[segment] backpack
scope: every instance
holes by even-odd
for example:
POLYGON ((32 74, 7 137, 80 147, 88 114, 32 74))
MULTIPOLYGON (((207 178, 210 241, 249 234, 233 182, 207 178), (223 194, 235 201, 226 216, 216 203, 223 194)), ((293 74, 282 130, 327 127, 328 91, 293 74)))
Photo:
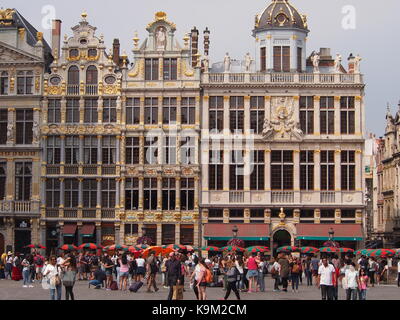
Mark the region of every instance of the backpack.
POLYGON ((113 281, 110 286, 110 289, 113 291, 118 290, 118 286, 116 281, 113 281))
POLYGON ((292 268, 292 273, 299 273, 299 271, 300 269, 298 264, 296 263, 295 263, 292 268))
POLYGON ((211 271, 208 269, 206 269, 205 274, 205 282, 208 283, 212 283, 213 281, 213 277, 211 271))
POLYGON ((151 272, 152 273, 154 274, 158 272, 158 267, 156 262, 154 260, 153 263, 150 264, 150 268, 151 272))
POLYGON ((236 280, 238 272, 238 271, 236 267, 231 267, 227 272, 226 274, 228 278, 231 278, 236 280))
POLYGON ((43 259, 40 257, 38 257, 36 261, 36 264, 40 266, 43 265, 43 259))
POLYGON ((268 265, 269 264, 265 263, 264 264, 262 271, 264 275, 267 275, 268 273, 268 265))

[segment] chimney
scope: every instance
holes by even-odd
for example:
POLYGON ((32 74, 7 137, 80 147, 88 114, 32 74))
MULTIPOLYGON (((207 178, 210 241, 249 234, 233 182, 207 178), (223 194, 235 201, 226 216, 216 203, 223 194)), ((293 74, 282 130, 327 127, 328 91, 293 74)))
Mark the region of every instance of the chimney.
POLYGON ((210 39, 209 41, 210 32, 208 28, 207 26, 203 33, 204 35, 204 54, 208 56, 209 55, 209 51, 210 39))
POLYGON ((330 50, 330 48, 320 48, 320 59, 323 60, 331 60, 332 58, 330 50))
POLYGON ((198 64, 198 55, 197 57, 198 51, 198 41, 199 31, 198 31, 195 26, 191 31, 191 50, 192 64, 192 68, 196 68, 198 64))
POLYGON ((60 55, 60 50, 61 30, 61 25, 62 21, 60 20, 52 20, 52 52, 53 56, 55 59, 59 59, 60 55))
POLYGON ((119 39, 114 39, 113 44, 113 62, 117 65, 121 64, 120 63, 120 44, 119 39))
POLYGON ((348 58, 348 72, 351 74, 353 74, 355 70, 355 58, 352 53, 351 53, 349 57, 348 58))

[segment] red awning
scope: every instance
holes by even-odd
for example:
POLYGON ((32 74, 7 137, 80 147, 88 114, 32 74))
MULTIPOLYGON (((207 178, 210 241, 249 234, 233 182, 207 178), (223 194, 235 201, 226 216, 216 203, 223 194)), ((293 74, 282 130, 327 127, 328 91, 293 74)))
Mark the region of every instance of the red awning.
POLYGON ((92 236, 94 232, 95 228, 95 225, 93 224, 84 224, 82 227, 80 232, 82 236, 92 236))
POLYGON ((320 240, 324 240, 329 238, 329 232, 332 227, 334 234, 334 239, 339 240, 362 240, 363 236, 362 227, 360 224, 307 224, 301 223, 296 225, 297 233, 297 238, 300 239, 320 240))
POLYGON ((204 237, 207 240, 228 240, 233 237, 232 228, 236 225, 238 229, 237 237, 244 240, 268 240, 270 232, 269 225, 265 224, 237 224, 231 223, 227 224, 223 223, 219 224, 209 223, 204 225, 204 237))
POLYGON ((75 224, 65 224, 63 227, 63 228, 62 232, 64 236, 74 236, 77 228, 77 225, 75 224))

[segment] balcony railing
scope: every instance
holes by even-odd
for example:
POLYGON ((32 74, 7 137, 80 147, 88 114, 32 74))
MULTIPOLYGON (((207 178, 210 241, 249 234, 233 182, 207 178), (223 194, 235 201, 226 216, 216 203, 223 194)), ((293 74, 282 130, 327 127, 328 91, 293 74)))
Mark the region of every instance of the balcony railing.
POLYGON ((83 174, 88 175, 96 175, 97 173, 97 165, 83 165, 83 174))
POLYGON ((59 209, 57 208, 46 208, 46 217, 49 218, 58 218, 59 216, 59 209))
POLYGON ((244 201, 244 192, 242 191, 231 191, 233 192, 229 192, 229 201, 232 203, 243 203, 244 201))
POLYGON ((77 85, 67 85, 67 95, 79 95, 80 93, 80 91, 79 84, 75 84, 77 85))
POLYGON ((85 94, 88 95, 97 95, 98 93, 98 85, 93 84, 90 84, 86 85, 86 87, 85 94))
POLYGON ((79 166, 77 165, 65 165, 64 168, 64 174, 70 174, 77 175, 79 171, 79 166))
POLYGON ((271 197, 272 203, 293 203, 294 201, 294 192, 292 191, 272 191, 271 197))
POLYGON ((78 209, 64 209, 64 218, 77 218, 78 216, 78 209))
POLYGON ((27 213, 31 212, 31 202, 29 201, 15 201, 14 204, 14 212, 19 213, 27 213))
POLYGON ((102 209, 101 212, 101 218, 104 219, 114 219, 115 217, 115 209, 102 209))
POLYGON ((18 214, 23 213, 37 213, 39 209, 38 210, 38 202, 36 207, 31 201, 23 201, 13 200, 9 201, 3 200, 5 201, 0 201, 0 212, 7 213, 14 213, 18 214))
POLYGON ((320 194, 320 199, 321 203, 335 203, 335 192, 331 191, 322 191, 320 194))
POLYGON ((102 165, 102 174, 105 175, 115 175, 116 173, 116 169, 115 165, 102 165))
POLYGON ((46 174, 51 175, 56 175, 60 174, 60 165, 47 165, 46 170, 46 174))
POLYGON ((82 212, 82 217, 85 218, 90 218, 95 219, 96 217, 96 210, 86 209, 85 208, 82 212))

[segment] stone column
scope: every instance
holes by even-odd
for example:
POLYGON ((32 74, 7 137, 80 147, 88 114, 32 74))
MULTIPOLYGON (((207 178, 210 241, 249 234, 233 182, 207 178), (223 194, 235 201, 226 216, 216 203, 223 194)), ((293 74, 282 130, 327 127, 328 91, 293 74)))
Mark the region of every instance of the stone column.
POLYGON ((101 240, 101 224, 100 222, 96 222, 96 244, 99 245, 100 245, 102 241, 101 240))
POLYGON ((224 149, 220 151, 223 152, 223 176, 223 191, 228 191, 230 190, 229 183, 230 162, 231 158, 230 158, 232 150, 224 148, 224 149))
POLYGON ((314 134, 315 136, 319 136, 320 134, 320 96, 315 96, 314 99, 314 134))
POLYGON ((116 178, 116 195, 115 208, 118 209, 120 208, 119 201, 120 203, 120 178, 116 178))
POLYGON ((340 120, 340 96, 335 96, 334 99, 334 130, 335 136, 339 136, 341 135, 340 120))
POLYGON ((250 108, 250 96, 245 96, 244 99, 244 130, 243 134, 248 134, 250 131, 251 124, 250 123, 250 113, 251 115, 250 108))
POLYGON ((194 232, 194 246, 199 247, 201 245, 201 241, 199 231, 199 225, 198 221, 195 221, 194 225, 194 229, 193 234, 194 232))
POLYGON ((59 247, 63 245, 64 243, 63 233, 62 231, 64 224, 64 222, 59 222, 58 227, 60 231, 59 230, 58 237, 58 243, 59 243, 58 245, 59 247))
MULTIPOLYGON (((61 147, 60 160, 60 164, 61 166, 65 165, 65 136, 63 135, 60 136, 61 147)), ((62 172, 61 174, 63 174, 62 172)))
POLYGON ((267 195, 266 199, 266 203, 271 203, 271 179, 270 175, 271 169, 271 151, 269 148, 269 146, 268 145, 266 150, 265 148, 265 164, 264 173, 265 179, 264 177, 265 190, 267 195))
POLYGON ((101 178, 97 178, 96 181, 97 181, 97 185, 96 200, 96 208, 102 209, 101 208, 101 190, 102 192, 101 183, 102 179, 101 178))
MULTIPOLYGON (((320 192, 321 187, 321 183, 320 175, 321 171, 320 156, 320 150, 315 150, 314 153, 314 190, 320 192)), ((319 199, 318 202, 320 201, 319 199)))
MULTIPOLYGON (((362 154, 363 154, 361 149, 357 149, 355 152, 355 187, 356 191, 363 191, 363 164, 363 158, 362 154)), ((396 174, 394 170, 393 169, 392 179, 395 180, 396 178, 396 174)), ((395 183, 392 184, 395 185, 395 183)))
POLYGON ((117 97, 116 106, 116 112, 117 120, 117 124, 120 124, 122 119, 122 105, 121 96, 119 96, 117 97))
POLYGON ((64 208, 65 202, 65 185, 64 178, 59 178, 60 182, 60 203, 59 207, 62 208, 64 208))
POLYGON ((362 113, 362 97, 360 96, 356 96, 355 99, 355 134, 358 135, 362 135, 363 131, 363 127, 364 123, 362 113))
POLYGON ((230 134, 230 129, 229 131, 230 125, 230 97, 228 96, 224 96, 224 120, 223 122, 224 134, 230 134))
POLYGON ((84 115, 85 101, 83 97, 81 96, 80 100, 79 101, 79 123, 82 124, 84 123, 84 115))
POLYGON ((67 104, 65 96, 61 98, 60 106, 61 110, 61 123, 64 124, 66 123, 66 104, 67 104))
POLYGON ((140 125, 143 126, 144 124, 144 109, 145 97, 140 97, 140 125))
MULTIPOLYGON (((341 185, 341 150, 337 149, 335 152, 334 158, 335 160, 335 178, 334 176, 335 182, 335 188, 336 194, 335 198, 336 202, 340 199, 341 185)), ((341 201, 342 200, 338 201, 341 202, 341 201)))
POLYGON ((120 229, 121 228, 120 224, 115 224, 115 243, 120 244, 121 244, 120 229))
POLYGON ((244 211, 244 223, 250 223, 250 210, 249 208, 245 208, 244 211))
POLYGON ((180 193, 181 177, 177 176, 175 179, 176 187, 175 185, 176 195, 176 204, 175 209, 176 211, 180 211, 181 208, 179 207, 181 206, 180 193))
POLYGON ((294 203, 300 203, 301 199, 300 201, 300 150, 294 150, 293 153, 293 159, 294 165, 293 169, 294 179, 294 183, 293 187, 294 193, 294 203))
POLYGON ((153 239, 156 240, 156 245, 158 246, 162 245, 162 225, 161 223, 157 223, 157 239, 153 239))
POLYGON ((83 180, 82 178, 78 178, 79 183, 79 187, 78 204, 78 208, 82 208, 83 206, 83 180))
POLYGON ((125 182, 126 178, 125 177, 121 177, 120 188, 120 194, 119 205, 121 209, 125 210, 125 182))
POLYGON ((157 210, 160 211, 162 210, 162 178, 159 174, 159 176, 157 176, 157 210))
MULTIPOLYGON (((162 126, 163 114, 163 98, 164 97, 160 96, 158 98, 158 125, 161 126, 162 126)), ((162 75, 163 74, 159 75, 162 76, 162 75)))
POLYGON ((46 125, 48 122, 48 99, 47 97, 43 97, 42 104, 42 124, 46 125))
MULTIPOLYGON (((194 178, 194 210, 199 210, 199 189, 200 191, 199 186, 199 178, 200 177, 196 176, 194 178)), ((177 192, 180 193, 180 189, 177 189, 177 192)))
POLYGON ((102 175, 102 137, 103 136, 99 135, 97 137, 98 146, 97 153, 97 173, 98 175, 102 175))
MULTIPOLYGON (((208 133, 209 127, 209 97, 208 95, 203 97, 202 114, 201 128, 204 130, 207 130, 208 133)), ((200 106, 198 109, 196 104, 196 113, 200 113, 200 106)))
POLYGON ((314 208, 314 223, 316 224, 320 224, 320 209, 316 208, 315 210, 314 208))
POLYGON ((102 124, 103 120, 103 98, 101 95, 98 100, 98 105, 97 109, 98 113, 98 124, 102 124))
POLYGON ((180 225, 181 225, 180 223, 176 223, 175 226, 175 242, 176 244, 180 244, 180 225))
MULTIPOLYGON (((143 206, 144 190, 144 178, 145 177, 141 176, 139 178, 139 206, 138 208, 140 211, 143 210, 143 206)), ((140 228, 139 229, 140 231, 140 228)))
POLYGON ((14 190, 15 178, 14 180, 15 174, 15 164, 14 159, 10 158, 7 158, 7 166, 6 171, 7 169, 6 182, 7 180, 6 189, 6 199, 10 201, 14 200, 14 190))
POLYGON ((46 223, 45 221, 41 221, 40 224, 40 243, 45 246, 46 246, 47 239, 46 236, 46 223))
POLYGON ((271 209, 264 209, 264 223, 266 224, 270 224, 271 222, 271 209))
POLYGON ((16 109, 14 108, 8 108, 7 136, 7 143, 6 141, 7 146, 11 146, 15 145, 16 141, 16 109), (11 131, 11 135, 9 137, 9 130, 11 131))
POLYGON ((335 224, 340 224, 341 222, 341 209, 335 209, 335 224))
POLYGON ((229 223, 229 210, 228 208, 224 208, 223 211, 223 223, 229 223))

